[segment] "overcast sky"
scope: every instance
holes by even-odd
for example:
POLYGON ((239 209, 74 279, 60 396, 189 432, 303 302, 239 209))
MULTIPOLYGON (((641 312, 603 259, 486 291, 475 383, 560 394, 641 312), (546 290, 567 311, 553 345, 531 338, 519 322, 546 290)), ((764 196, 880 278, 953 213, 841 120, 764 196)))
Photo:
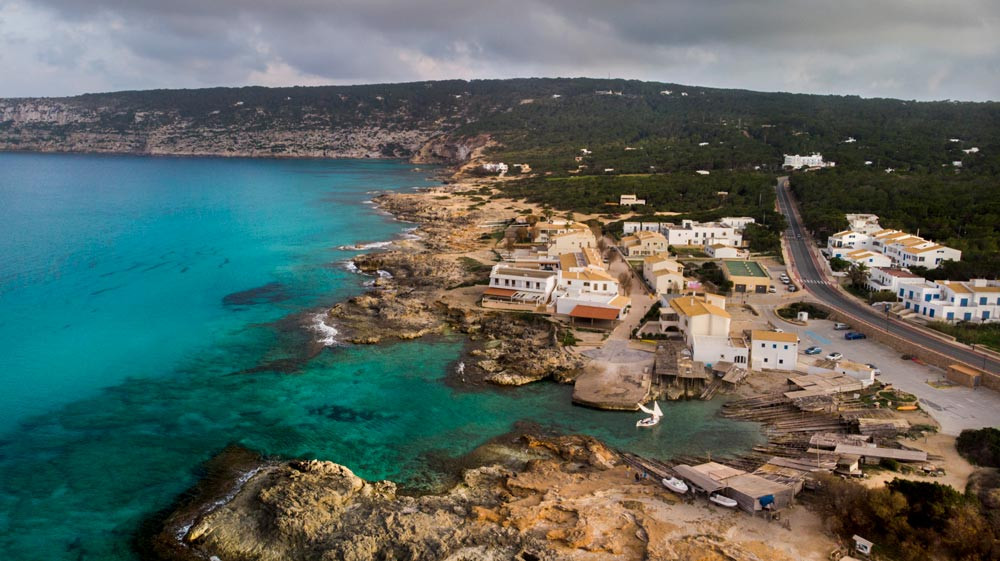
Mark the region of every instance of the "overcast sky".
POLYGON ((1000 0, 677 0, 394 0, 0 0, 0 96, 54 96, 113 90, 218 86, 347 84, 457 78, 496 78, 538 76, 606 76, 769 91, 853 94, 874 98, 1000 100, 1000 0))

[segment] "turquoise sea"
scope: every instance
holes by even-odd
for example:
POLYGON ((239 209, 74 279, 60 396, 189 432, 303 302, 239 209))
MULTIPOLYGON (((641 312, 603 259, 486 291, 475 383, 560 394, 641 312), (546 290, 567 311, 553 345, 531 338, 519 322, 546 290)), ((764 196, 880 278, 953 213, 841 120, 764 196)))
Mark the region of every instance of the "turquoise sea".
POLYGON ((374 193, 430 185, 430 180, 404 163, 387 161, 259 160, 0 154, 0 551, 4 560, 134 560, 130 542, 142 519, 163 508, 195 481, 198 465, 232 442, 269 454, 323 458, 346 464, 361 476, 414 482, 427 478, 443 458, 458 456, 523 421, 567 432, 584 432, 641 453, 666 456, 674 452, 742 451, 760 439, 757 426, 717 418, 718 404, 691 402, 665 405, 666 419, 653 431, 636 431, 636 414, 599 412, 570 406, 570 387, 546 383, 515 389, 456 390, 443 383, 464 342, 457 336, 374 347, 327 346, 336 335, 315 327, 315 314, 332 303, 363 291, 366 277, 350 272, 344 263, 357 253, 339 250, 339 246, 391 240, 410 226, 380 214, 368 201, 374 193))

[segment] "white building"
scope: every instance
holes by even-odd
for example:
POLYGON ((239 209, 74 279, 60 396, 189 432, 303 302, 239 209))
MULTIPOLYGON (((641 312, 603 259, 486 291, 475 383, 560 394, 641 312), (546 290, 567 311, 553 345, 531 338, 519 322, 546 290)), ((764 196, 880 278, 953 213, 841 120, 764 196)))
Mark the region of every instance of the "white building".
POLYGON ((709 257, 716 259, 744 259, 749 257, 749 251, 737 248, 721 243, 706 243, 704 250, 709 257))
POLYGON ((901 288, 908 285, 919 285, 924 283, 925 279, 908 271, 896 268, 878 267, 870 270, 867 286, 871 291, 890 291, 897 294, 902 298, 901 288))
MULTIPOLYGON (((827 241, 827 251, 830 256, 848 260, 848 254, 862 250, 883 254, 889 258, 890 263, 873 265, 881 267, 903 267, 920 266, 932 269, 939 267, 941 263, 947 260, 961 260, 961 251, 895 229, 883 229, 869 233, 852 230, 847 230, 831 235, 827 241)), ((873 258, 872 264, 881 261, 873 258)))
POLYGON ((498 173, 502 175, 508 173, 508 165, 502 162, 497 163, 486 163, 481 166, 485 171, 493 173, 498 173))
POLYGON ((766 369, 779 370, 792 370, 796 368, 798 353, 798 338, 796 334, 771 331, 753 330, 751 334, 751 349, 750 354, 752 368, 756 370, 766 369))
POLYGON ((897 293, 903 301, 904 308, 929 320, 983 322, 996 322, 1000 316, 1000 282, 994 280, 974 279, 969 281, 925 281, 924 283, 901 286, 897 293))
POLYGON ((660 233, 644 230, 640 230, 631 235, 622 237, 620 244, 624 254, 628 257, 641 257, 659 254, 667 251, 669 245, 665 237, 660 233))
POLYGON ((679 293, 686 288, 686 280, 683 275, 684 266, 678 262, 670 258, 668 252, 645 257, 643 261, 643 277, 654 291, 658 294, 679 293))
POLYGON ((646 200, 637 198, 637 194, 622 194, 620 197, 620 206, 642 205, 646 205, 646 200))
POLYGON ((755 223, 755 219, 751 217, 747 217, 724 217, 718 220, 720 224, 742 231, 747 225, 755 223))
POLYGON ((821 153, 814 153, 808 156, 792 155, 784 154, 784 160, 783 167, 788 167, 794 169, 799 169, 805 167, 810 168, 835 167, 835 162, 824 162, 821 153))
POLYGON ((706 293, 700 295, 690 294, 680 295, 670 298, 664 297, 661 302, 668 304, 661 307, 661 330, 667 332, 674 327, 683 334, 686 343, 692 352, 692 360, 704 363, 708 365, 723 361, 744 365, 748 362, 749 354, 746 344, 741 338, 730 337, 731 316, 725 309, 725 296, 706 293))
POLYGON ((892 259, 888 256, 884 254, 865 249, 857 249, 843 254, 841 258, 849 263, 853 264, 864 265, 870 269, 878 267, 890 267, 892 264, 892 259))
POLYGON ((872 234, 884 229, 879 225, 879 217, 874 214, 845 214, 849 224, 849 230, 866 234, 872 234))
POLYGON ((587 248, 575 254, 565 254, 560 256, 560 270, 556 279, 556 285, 552 295, 555 313, 575 317, 603 320, 624 318, 630 304, 630 298, 620 294, 620 284, 604 268, 603 260, 595 248, 587 248))
POLYGON ((553 271, 516 267, 508 263, 497 263, 491 270, 489 287, 484 291, 484 298, 517 304, 532 304, 538 306, 543 306, 547 304, 556 285, 557 273, 553 271))

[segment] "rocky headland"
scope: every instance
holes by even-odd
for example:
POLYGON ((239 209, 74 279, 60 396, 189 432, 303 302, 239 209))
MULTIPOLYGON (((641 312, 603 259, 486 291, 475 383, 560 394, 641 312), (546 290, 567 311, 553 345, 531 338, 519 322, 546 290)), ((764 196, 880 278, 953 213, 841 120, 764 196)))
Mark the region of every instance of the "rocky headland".
POLYGON ((763 542, 745 516, 729 512, 721 516, 704 504, 686 504, 654 481, 638 479, 615 452, 592 438, 582 436, 542 437, 526 436, 489 443, 473 454, 486 462, 463 471, 454 485, 437 492, 416 496, 404 492, 391 481, 366 481, 341 464, 313 460, 253 461, 247 451, 229 449, 209 463, 205 480, 189 493, 143 542, 151 555, 163 561, 230 560, 372 561, 386 559, 437 560, 620 560, 665 559, 699 561, 743 561, 799 559, 763 542))
POLYGON ((372 344, 456 332, 468 335, 469 343, 460 377, 460 383, 487 382, 502 385, 520 385, 549 378, 565 382, 571 381, 583 365, 583 359, 563 349, 557 341, 558 326, 546 318, 529 314, 513 314, 483 309, 475 303, 493 263, 482 260, 495 258, 492 248, 495 240, 479 225, 490 218, 484 212, 470 207, 469 197, 455 194, 455 190, 468 189, 469 185, 461 184, 424 193, 383 195, 374 199, 378 205, 398 219, 418 223, 417 238, 396 243, 394 249, 358 255, 352 260, 358 270, 372 277, 371 286, 365 293, 338 304, 328 310, 327 321, 341 331, 343 340, 355 344, 372 344))

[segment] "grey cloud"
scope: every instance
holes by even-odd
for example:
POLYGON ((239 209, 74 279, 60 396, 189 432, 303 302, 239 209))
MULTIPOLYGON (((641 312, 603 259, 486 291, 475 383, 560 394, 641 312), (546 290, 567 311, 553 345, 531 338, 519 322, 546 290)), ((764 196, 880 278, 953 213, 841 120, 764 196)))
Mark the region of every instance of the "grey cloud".
MULTIPOLYGON (((457 0, 170 0, 29 0, 27 6, 62 26, 95 28, 109 42, 102 49, 80 49, 80 60, 100 60, 109 84, 120 84, 121 76, 134 75, 132 88, 160 86, 170 77, 180 86, 242 85, 257 79, 339 83, 424 79, 502 77, 533 75, 608 75, 724 87, 918 98, 997 99, 1000 95, 1000 80, 996 80, 1000 45, 1000 4, 989 0, 932 1, 926 0, 841 1, 651 0, 510 0, 503 2, 473 2, 457 0), (109 50, 125 51, 128 57, 111 57, 109 50)), ((71 65, 77 48, 53 34, 50 46, 17 50, 50 65, 71 65)), ((57 84, 40 83, 38 93, 70 94, 57 84)), ((0 20, 0 46, 10 44, 0 20)))

